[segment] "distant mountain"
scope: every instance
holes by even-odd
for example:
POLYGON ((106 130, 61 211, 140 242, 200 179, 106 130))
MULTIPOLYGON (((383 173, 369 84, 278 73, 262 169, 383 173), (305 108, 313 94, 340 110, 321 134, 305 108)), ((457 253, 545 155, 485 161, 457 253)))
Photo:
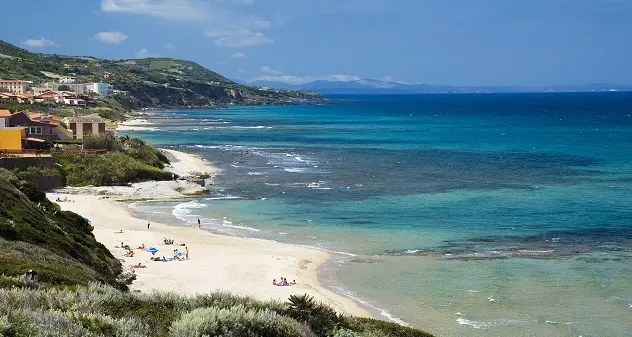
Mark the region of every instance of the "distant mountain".
POLYGON ((116 95, 110 96, 129 108, 159 107, 164 108, 187 107, 210 107, 228 104, 291 104, 322 99, 320 94, 282 90, 263 90, 232 81, 211 70, 191 61, 167 58, 153 58, 118 60, 110 60, 92 57, 32 53, 4 41, 0 40, 0 79, 16 79, 30 81, 37 83, 52 81, 60 77, 71 76, 82 82, 93 82, 108 81, 116 89, 128 92, 127 96, 116 95), (107 72, 108 80, 103 78, 107 72))
POLYGON ((323 94, 413 94, 436 93, 500 93, 523 92, 578 92, 601 91, 632 91, 632 86, 605 84, 600 83, 577 86, 522 87, 514 86, 483 86, 479 87, 467 86, 444 86, 420 84, 405 84, 394 82, 389 82, 370 79, 363 79, 354 81, 330 81, 320 80, 302 84, 295 85, 278 82, 268 81, 257 81, 249 82, 241 81, 246 84, 252 86, 288 90, 301 90, 314 91, 323 94))

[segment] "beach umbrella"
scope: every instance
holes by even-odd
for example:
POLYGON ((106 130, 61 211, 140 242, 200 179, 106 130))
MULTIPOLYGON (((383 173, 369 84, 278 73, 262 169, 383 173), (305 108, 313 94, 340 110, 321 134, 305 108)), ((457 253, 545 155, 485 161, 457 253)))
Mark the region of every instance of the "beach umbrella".
POLYGON ((160 250, 154 247, 150 247, 152 248, 147 249, 147 252, 154 253, 158 252, 160 250))

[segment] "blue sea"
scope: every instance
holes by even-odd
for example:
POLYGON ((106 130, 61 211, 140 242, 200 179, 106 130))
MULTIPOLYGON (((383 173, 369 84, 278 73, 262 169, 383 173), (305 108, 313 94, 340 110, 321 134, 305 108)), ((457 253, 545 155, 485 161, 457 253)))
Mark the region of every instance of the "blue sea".
POLYGON ((154 130, 127 132, 159 145, 202 155, 220 169, 208 197, 188 200, 143 202, 129 205, 137 215, 181 226, 201 219, 206 229, 232 235, 262 238, 314 247, 332 252, 334 257, 319 273, 325 285, 368 306, 381 319, 403 322, 442 336, 632 336, 632 92, 585 93, 331 96, 321 104, 298 106, 234 106, 218 110, 190 110, 157 112, 150 115, 154 130))

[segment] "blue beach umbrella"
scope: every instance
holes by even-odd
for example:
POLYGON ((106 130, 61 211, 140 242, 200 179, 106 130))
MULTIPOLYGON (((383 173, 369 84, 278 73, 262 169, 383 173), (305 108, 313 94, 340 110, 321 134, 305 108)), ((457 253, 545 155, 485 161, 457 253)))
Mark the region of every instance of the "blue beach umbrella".
POLYGON ((160 250, 154 247, 150 247, 152 248, 147 249, 147 252, 154 253, 158 252, 160 250))

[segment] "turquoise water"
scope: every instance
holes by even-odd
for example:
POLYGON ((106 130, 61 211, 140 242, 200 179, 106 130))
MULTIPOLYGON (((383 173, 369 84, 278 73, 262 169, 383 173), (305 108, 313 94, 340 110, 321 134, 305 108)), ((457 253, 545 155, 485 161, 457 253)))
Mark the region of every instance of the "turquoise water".
POLYGON ((407 96, 336 96, 326 104, 292 107, 233 107, 223 110, 196 110, 160 112, 151 117, 159 130, 130 133, 163 146, 172 146, 203 155, 222 169, 208 198, 192 200, 131 204, 139 214, 175 224, 193 223, 200 217, 206 228, 232 235, 251 236, 311 246, 339 253, 321 273, 327 285, 372 307, 385 316, 447 336, 627 336, 632 335, 632 291, 629 286, 632 274, 632 192, 632 93, 585 93, 571 94, 433 95, 407 96))

